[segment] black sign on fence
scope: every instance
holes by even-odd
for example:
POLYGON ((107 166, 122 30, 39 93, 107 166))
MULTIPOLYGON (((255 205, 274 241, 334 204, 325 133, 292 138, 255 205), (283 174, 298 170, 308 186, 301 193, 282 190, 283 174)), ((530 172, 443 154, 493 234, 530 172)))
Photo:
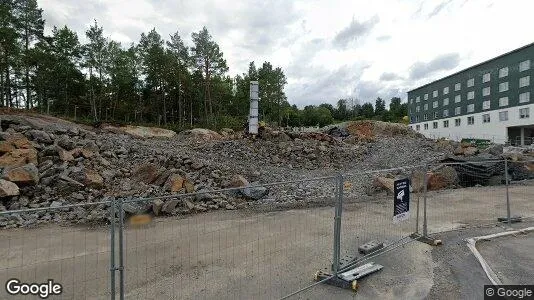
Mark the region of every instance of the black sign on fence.
POLYGON ((410 200, 410 193, 409 189, 410 185, 408 177, 404 179, 401 179, 394 181, 394 209, 393 222, 396 223, 408 219, 410 215, 410 208, 409 204, 410 200))

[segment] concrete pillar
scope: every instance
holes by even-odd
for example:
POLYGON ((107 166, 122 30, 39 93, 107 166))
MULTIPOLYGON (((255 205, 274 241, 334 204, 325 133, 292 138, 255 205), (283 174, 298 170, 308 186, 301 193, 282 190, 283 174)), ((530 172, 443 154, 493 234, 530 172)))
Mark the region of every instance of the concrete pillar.
POLYGON ((522 127, 520 129, 520 134, 521 146, 525 146, 525 134, 524 129, 526 128, 522 127))

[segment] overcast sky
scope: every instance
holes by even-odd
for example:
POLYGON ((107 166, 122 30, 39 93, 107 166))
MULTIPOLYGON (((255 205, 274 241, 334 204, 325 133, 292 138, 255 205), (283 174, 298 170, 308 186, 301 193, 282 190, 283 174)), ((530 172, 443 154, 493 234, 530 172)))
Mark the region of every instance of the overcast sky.
POLYGON ((273 65, 282 67, 288 79, 286 90, 289 102, 301 106, 325 102, 334 103, 340 98, 353 97, 363 102, 372 101, 378 96, 388 99, 396 95, 405 100, 406 91, 477 63, 534 41, 532 12, 534 8, 534 0, 447 0, 443 1, 417 0, 331 0, 327 1, 309 0, 238 0, 37 0, 43 9, 48 31, 53 26, 67 25, 77 31, 82 41, 87 27, 96 19, 104 28, 106 36, 126 44, 139 41, 140 32, 146 32, 155 27, 164 38, 177 30, 189 45, 191 32, 199 30, 205 25, 219 44, 229 65, 231 75, 245 72, 253 59, 259 67, 263 61, 270 61, 273 65))

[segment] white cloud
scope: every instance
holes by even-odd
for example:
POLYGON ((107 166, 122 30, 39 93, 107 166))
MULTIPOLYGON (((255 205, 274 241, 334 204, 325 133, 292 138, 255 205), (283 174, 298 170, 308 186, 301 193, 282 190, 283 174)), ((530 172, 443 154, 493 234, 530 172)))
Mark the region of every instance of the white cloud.
POLYGON ((241 1, 213 0, 198 1, 188 0, 85 0, 37 0, 44 10, 48 25, 67 25, 78 32, 82 41, 87 26, 96 18, 104 28, 106 35, 124 43, 138 41, 140 33, 155 27, 165 39, 177 30, 188 44, 191 33, 207 26, 224 53, 232 75, 248 70, 248 62, 254 60, 259 67, 265 60, 283 68, 288 78, 287 95, 290 102, 300 105, 315 104, 325 101, 335 103, 339 97, 353 96, 363 101, 373 101, 378 96, 385 98, 395 95, 406 98, 405 91, 485 60, 532 42, 528 29, 533 27, 534 19, 530 17, 534 4, 531 0, 501 1, 475 0, 416 0, 412 1, 398 0, 334 0, 330 1, 310 0, 241 1), (455 62, 451 64, 439 60, 448 55, 455 62), (431 65, 437 62, 445 63, 446 67, 431 65), (419 72, 419 76, 413 76, 414 65, 419 72))

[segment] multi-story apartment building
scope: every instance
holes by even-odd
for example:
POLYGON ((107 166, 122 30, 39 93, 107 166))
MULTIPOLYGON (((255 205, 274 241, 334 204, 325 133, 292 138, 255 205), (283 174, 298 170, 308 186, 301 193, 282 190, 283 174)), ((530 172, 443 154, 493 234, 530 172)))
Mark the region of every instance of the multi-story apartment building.
POLYGON ((411 128, 429 137, 443 137, 459 140, 463 138, 473 138, 490 139, 497 143, 511 142, 516 145, 524 145, 533 144, 534 138, 534 43, 525 46, 463 70, 417 88, 408 92, 408 106, 411 128))

